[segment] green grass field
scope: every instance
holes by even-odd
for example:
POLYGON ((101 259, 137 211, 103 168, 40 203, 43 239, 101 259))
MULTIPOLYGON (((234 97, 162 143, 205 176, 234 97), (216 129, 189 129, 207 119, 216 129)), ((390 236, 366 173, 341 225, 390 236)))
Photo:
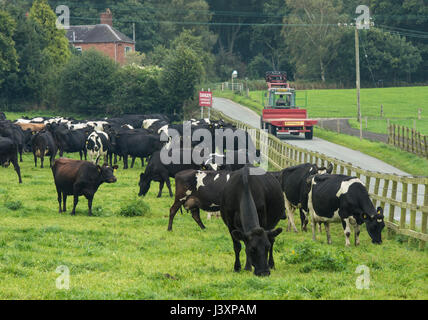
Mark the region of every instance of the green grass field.
MULTIPOLYGON (((34 168, 32 157, 27 153, 21 166, 23 182, 20 186, 13 168, 0 168, 0 299, 376 299, 427 299, 428 249, 421 251, 417 249, 417 243, 408 244, 405 238, 396 235, 387 240, 385 229, 383 234, 384 242, 381 246, 372 245, 366 231, 362 228, 360 246, 345 248, 342 226, 332 225, 332 245, 326 245, 325 231, 317 235, 318 242, 312 242, 310 233, 292 233, 284 231, 277 239, 274 252, 276 267, 270 277, 259 278, 248 272, 233 273, 234 257, 231 238, 220 217, 207 220, 204 211, 202 217, 207 229, 202 231, 187 212, 176 215, 172 232, 167 232, 169 208, 173 201, 164 189, 163 198, 157 199, 158 183, 153 183, 143 203, 137 201, 139 174, 142 170, 138 160, 138 168, 116 171, 117 184, 102 184, 94 198, 94 217, 87 216, 87 200, 80 197, 76 216, 69 216, 73 199, 68 198, 68 213, 59 214, 52 174, 49 168, 34 168), (56 280, 60 275, 54 271, 62 264, 70 269, 70 290, 56 289, 56 280), (356 282, 360 274, 355 273, 358 265, 367 265, 370 271, 370 289, 356 289, 356 282), (127 217, 118 214, 125 207, 131 205, 143 206, 145 202, 150 208, 143 216, 127 217)), ((241 263, 245 261, 245 252, 241 251, 241 263)), ((285 220, 279 224, 285 229, 285 220)))
MULTIPOLYGON (((416 128, 422 132, 428 134, 428 87, 414 87, 410 88, 395 88, 361 89, 362 101, 369 101, 366 108, 371 112, 371 116, 375 116, 378 101, 384 101, 384 114, 396 118, 390 118, 392 123, 413 126, 413 120, 398 119, 398 117, 417 119, 417 108, 422 107, 422 120, 416 120, 416 128), (398 103, 405 100, 407 103, 398 103)), ((326 140, 346 146, 373 156, 410 174, 428 176, 428 160, 385 144, 373 142, 364 139, 361 141, 357 138, 327 131, 317 127, 314 135, 326 140)), ((353 117, 356 109, 355 96, 355 90, 349 89, 330 89, 326 90, 307 90, 308 106, 309 117, 320 117, 324 118, 339 117, 353 117)), ((215 95, 230 99, 247 107, 260 114, 262 109, 261 98, 263 91, 256 91, 250 92, 250 98, 234 94, 230 91, 215 91, 215 95)), ((386 133, 387 129, 386 120, 376 120, 368 119, 368 130, 380 133, 386 133)), ((350 125, 359 128, 358 121, 350 119, 350 125)), ((297 92, 298 96, 303 101, 303 92, 297 92)), ((365 123, 363 119, 363 129, 365 129, 365 123)), ((362 105, 363 111, 366 106, 362 105)))
MULTIPOLYGON (((386 118, 402 118, 417 119, 418 113, 418 109, 422 108, 422 120, 428 120, 428 87, 397 87, 395 88, 373 88, 361 89, 360 103, 362 116, 373 117, 380 117, 380 106, 383 105, 383 116, 386 118)), ((356 89, 328 89, 324 90, 306 90, 308 103, 307 108, 310 117, 334 118, 339 117, 347 117, 356 118, 357 114, 356 93, 356 89)), ((261 105, 261 98, 263 91, 252 91, 250 95, 251 100, 261 105)), ((304 105, 304 99, 305 91, 297 91, 298 105, 304 105)))

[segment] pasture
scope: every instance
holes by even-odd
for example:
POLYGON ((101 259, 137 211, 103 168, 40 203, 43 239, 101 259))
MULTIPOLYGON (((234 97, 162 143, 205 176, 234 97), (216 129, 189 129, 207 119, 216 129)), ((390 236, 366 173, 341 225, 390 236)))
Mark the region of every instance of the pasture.
MULTIPOLYGON (((122 170, 122 163, 116 173, 117 183, 103 184, 95 195, 93 207, 94 217, 87 216, 87 200, 80 196, 75 217, 69 215, 73 201, 68 201, 67 213, 59 214, 56 194, 51 169, 34 168, 32 155, 26 153, 21 168, 23 182, 20 186, 13 168, 0 168, 0 299, 377 299, 427 299, 428 250, 419 251, 416 244, 408 243, 406 238, 395 236, 388 238, 386 228, 383 233, 384 244, 372 245, 364 225, 361 234, 361 246, 345 248, 342 225, 333 224, 331 228, 333 245, 327 246, 325 231, 317 235, 317 242, 312 242, 310 233, 292 233, 284 231, 277 238, 274 248, 276 267, 269 277, 260 278, 247 271, 233 272, 234 256, 231 239, 221 218, 206 219, 205 212, 200 213, 207 230, 201 230, 185 210, 175 218, 172 232, 167 232, 169 208, 173 202, 164 188, 163 198, 156 198, 159 183, 153 183, 147 197, 138 199, 138 176, 142 171, 139 159, 134 169, 122 170), (56 289, 56 268, 63 265, 70 269, 70 290, 56 289), (356 279, 362 275, 355 272, 358 265, 366 265, 370 271, 369 289, 356 289, 356 279), (132 212, 137 208, 145 208, 141 216, 130 217, 119 215, 126 208, 132 212)), ((279 226, 286 228, 286 221, 281 220, 279 226)), ((241 251, 241 262, 245 261, 245 252, 241 251)), ((75 154, 65 156, 76 158, 75 154)), ((299 221, 297 213, 294 220, 299 221)))

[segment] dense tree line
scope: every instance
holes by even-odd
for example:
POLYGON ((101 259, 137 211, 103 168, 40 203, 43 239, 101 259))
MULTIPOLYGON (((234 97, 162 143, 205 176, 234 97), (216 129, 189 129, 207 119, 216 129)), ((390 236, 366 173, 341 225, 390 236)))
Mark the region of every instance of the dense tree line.
MULTIPOLYGON (((292 80, 328 82, 352 87, 355 82, 355 68, 354 27, 349 26, 357 16, 355 10, 361 1, 350 0, 116 0, 91 1, 87 0, 17 0, 12 2, 0 0, 0 102, 3 106, 32 105, 52 107, 69 107, 77 111, 84 111, 83 102, 87 102, 86 111, 135 112, 149 109, 152 103, 166 112, 179 112, 181 107, 194 99, 196 85, 201 81, 215 82, 229 79, 232 70, 238 70, 240 78, 261 79, 267 70, 286 70, 292 80), (71 25, 99 24, 99 14, 109 7, 113 13, 113 25, 131 38, 135 24, 137 53, 129 57, 129 66, 120 68, 94 52, 80 55, 69 48, 63 31, 55 28, 55 7, 65 4, 70 7, 71 25), (91 78, 77 77, 89 71, 104 77, 89 84, 91 78), (101 65, 112 74, 102 74, 101 65), (74 89, 74 93, 67 92, 66 86, 74 89), (133 103, 128 97, 135 97, 133 103)), ((423 0, 368 0, 367 4, 375 27, 359 31, 361 71, 362 84, 375 87, 381 80, 384 85, 397 85, 403 83, 427 83, 428 33, 428 9, 423 0)))

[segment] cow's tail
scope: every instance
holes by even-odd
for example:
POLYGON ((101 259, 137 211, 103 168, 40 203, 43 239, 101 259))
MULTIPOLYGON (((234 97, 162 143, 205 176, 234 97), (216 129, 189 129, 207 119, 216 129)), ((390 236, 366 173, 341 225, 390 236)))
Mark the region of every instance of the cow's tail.
POLYGON ((248 188, 248 182, 249 170, 248 166, 244 166, 243 171, 242 177, 243 181, 244 188, 248 188))

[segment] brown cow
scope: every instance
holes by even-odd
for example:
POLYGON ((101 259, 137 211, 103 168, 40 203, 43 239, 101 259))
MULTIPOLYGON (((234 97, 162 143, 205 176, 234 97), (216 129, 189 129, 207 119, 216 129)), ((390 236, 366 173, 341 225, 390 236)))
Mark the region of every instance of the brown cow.
POLYGON ((105 182, 109 183, 113 183, 117 180, 113 173, 117 166, 110 167, 105 164, 101 167, 90 162, 79 160, 75 160, 64 158, 60 158, 55 161, 52 170, 57 191, 58 196, 59 210, 60 213, 66 211, 66 201, 67 195, 74 195, 74 203, 71 215, 75 215, 75 209, 80 195, 84 195, 88 200, 89 215, 92 215, 92 203, 94 195, 100 185, 105 182), (61 211, 61 195, 62 193, 63 204, 63 208, 61 211))
POLYGON ((19 126, 20 126, 23 131, 29 129, 33 132, 38 132, 44 129, 45 128, 45 124, 41 123, 21 123, 17 122, 19 123, 14 123, 19 126))

